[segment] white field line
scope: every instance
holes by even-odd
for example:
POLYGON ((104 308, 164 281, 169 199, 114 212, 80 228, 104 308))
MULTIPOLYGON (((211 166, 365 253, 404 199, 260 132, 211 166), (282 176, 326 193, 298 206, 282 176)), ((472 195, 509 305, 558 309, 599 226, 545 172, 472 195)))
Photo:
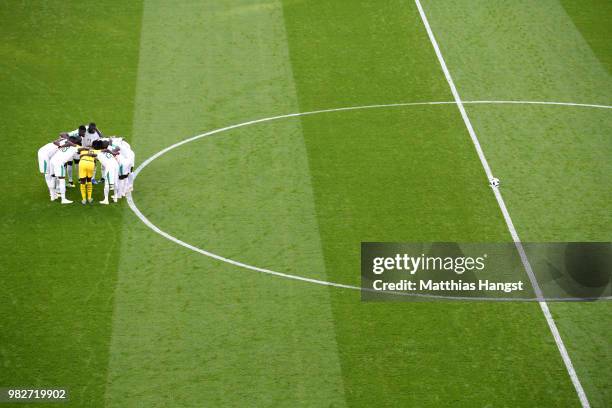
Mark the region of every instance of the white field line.
POLYGON ((483 100, 481 101, 462 101, 463 105, 470 104, 508 104, 531 105, 555 105, 560 106, 581 107, 585 107, 607 109, 612 109, 612 106, 605 105, 591 104, 564 102, 542 101, 519 101, 489 100, 483 100))
MULTIPOLYGON (((445 76, 472 141, 475 147, 486 174, 490 180, 493 176, 491 170, 461 99, 441 52, 429 23, 426 15, 419 0, 414 0, 417 7, 431 43, 433 47, 445 76)), ((539 304, 548 324, 572 382, 575 388, 583 408, 590 407, 588 399, 575 370, 564 343, 549 309, 548 304, 543 300, 539 300, 539 304)), ((519 237, 517 233, 502 196, 498 188, 493 188, 494 193, 505 220, 523 264, 533 287, 536 297, 543 299, 543 295, 519 237)))

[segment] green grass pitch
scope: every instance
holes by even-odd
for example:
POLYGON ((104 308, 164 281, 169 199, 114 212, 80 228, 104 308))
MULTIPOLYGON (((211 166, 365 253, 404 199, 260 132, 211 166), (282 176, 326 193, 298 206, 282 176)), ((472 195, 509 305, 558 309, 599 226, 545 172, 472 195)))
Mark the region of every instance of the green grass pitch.
MULTIPOLYGON (((216 128, 283 114, 365 105, 454 100, 413 0, 347 0, 53 1, 0 2, 1 150, 0 387, 68 387, 71 407, 442 407, 580 407, 578 396, 539 306, 535 303, 451 302, 361 303, 359 292, 265 275, 206 257, 163 238, 141 222, 127 205, 62 206, 49 200, 44 180, 37 170, 36 150, 62 132, 93 119, 104 133, 126 136, 135 151, 137 164, 169 145, 216 128)), ((138 176, 133 197, 141 212, 161 229, 190 244, 250 265, 321 280, 359 286, 359 250, 361 241, 420 242, 505 242, 512 240, 456 104, 404 106, 332 112, 276 120, 230 130, 177 147, 148 165, 138 176)), ((421 1, 462 100, 549 101, 612 105, 611 2, 603 0, 421 1)), ((526 242, 612 241, 612 109, 542 105, 466 104, 466 109, 502 191, 519 236, 526 242)), ((551 310, 591 406, 612 406, 612 303, 550 303, 551 310)), ((68 196, 77 201, 78 189, 69 189, 68 196)), ((94 186, 94 197, 99 201, 102 187, 94 186)))

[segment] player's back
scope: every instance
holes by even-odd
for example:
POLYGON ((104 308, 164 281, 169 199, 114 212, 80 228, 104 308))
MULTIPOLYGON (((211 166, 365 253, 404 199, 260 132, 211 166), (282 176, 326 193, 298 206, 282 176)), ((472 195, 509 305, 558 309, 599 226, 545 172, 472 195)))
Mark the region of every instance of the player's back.
POLYGON ((63 147, 59 147, 56 153, 53 155, 52 160, 54 162, 59 162, 64 163, 72 159, 73 156, 77 151, 76 147, 72 146, 65 146, 63 147))
POLYGON ((62 147, 67 143, 66 139, 59 138, 52 142, 50 142, 46 144, 39 149, 39 152, 44 152, 47 154, 55 153, 55 151, 59 148, 57 147, 62 147))
POLYGON ((43 153, 46 155, 50 155, 55 150, 59 147, 52 142, 46 144, 39 149, 39 153, 43 153))
POLYGON ((127 149, 131 150, 131 147, 129 143, 122 137, 112 136, 113 137, 109 137, 100 139, 101 140, 107 141, 109 143, 109 147, 116 146, 114 147, 118 147, 121 149, 127 149))
POLYGON ((97 158, 104 167, 108 168, 118 166, 118 163, 113 154, 109 152, 107 152, 100 150, 96 150, 94 151, 97 156, 97 158))
POLYGON ((94 149, 90 148, 79 148, 78 151, 80 158, 81 161, 94 163, 95 161, 96 156, 96 152, 94 149))

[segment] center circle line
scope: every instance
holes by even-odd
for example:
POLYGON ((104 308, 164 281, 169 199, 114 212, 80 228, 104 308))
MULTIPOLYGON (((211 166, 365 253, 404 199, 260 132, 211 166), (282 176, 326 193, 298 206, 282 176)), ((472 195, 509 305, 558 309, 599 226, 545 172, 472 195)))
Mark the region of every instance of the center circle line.
MULTIPOLYGON (((152 155, 140 164, 134 172, 134 181, 142 170, 159 157, 176 148, 199 139, 242 127, 288 118, 335 112, 385 108, 413 106, 440 105, 456 105, 456 101, 433 101, 429 102, 416 102, 380 104, 334 108, 286 114, 252 120, 209 131, 183 140, 169 146, 152 155)), ((259 267, 231 259, 197 247, 179 239, 162 230, 145 217, 136 205, 131 194, 127 198, 128 206, 144 224, 159 235, 181 246, 203 255, 241 268, 288 279, 320 285, 353 290, 363 290, 377 292, 373 289, 363 288, 357 286, 294 275, 259 267)), ((612 109, 612 106, 606 105, 566 102, 543 101, 487 100, 477 100, 473 101, 462 101, 463 105, 476 104, 500 105, 504 104, 517 105, 545 105, 579 107, 605 109, 612 109)), ((537 298, 524 299, 510 298, 493 298, 448 296, 394 292, 386 292, 397 295, 458 300, 516 301, 542 300, 537 298)), ((550 300, 579 301, 596 299, 574 298, 546 299, 550 300)), ((607 299, 612 297, 606 297, 601 299, 607 299)))

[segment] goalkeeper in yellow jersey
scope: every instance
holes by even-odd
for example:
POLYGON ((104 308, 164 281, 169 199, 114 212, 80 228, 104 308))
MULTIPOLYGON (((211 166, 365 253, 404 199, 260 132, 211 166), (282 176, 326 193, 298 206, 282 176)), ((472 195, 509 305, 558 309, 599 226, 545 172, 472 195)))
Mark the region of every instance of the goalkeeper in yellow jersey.
POLYGON ((84 205, 88 202, 93 203, 92 192, 92 180, 95 168, 96 152, 93 148, 82 147, 77 150, 80 156, 79 169, 79 174, 80 188, 82 199, 81 203, 84 205))

